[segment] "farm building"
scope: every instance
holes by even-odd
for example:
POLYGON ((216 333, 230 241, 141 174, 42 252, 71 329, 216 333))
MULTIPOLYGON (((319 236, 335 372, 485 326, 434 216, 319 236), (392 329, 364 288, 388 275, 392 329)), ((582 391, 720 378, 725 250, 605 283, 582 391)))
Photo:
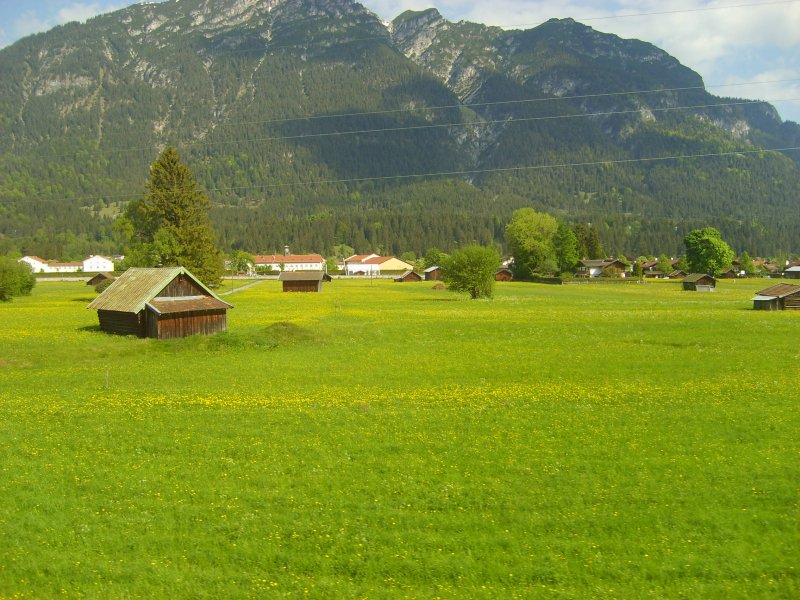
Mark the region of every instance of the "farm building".
POLYGON ((753 299, 753 308, 757 310, 800 310, 800 285, 781 283, 759 291, 753 299))
POLYGON ((495 272, 494 277, 495 281, 510 281, 513 279, 513 275, 510 269, 506 268, 501 268, 495 272))
POLYGON ((716 279, 712 276, 707 274, 693 273, 686 276, 682 281, 683 290, 696 291, 714 291, 716 284, 716 279))
POLYGON ((322 292, 322 283, 325 278, 330 279, 325 272, 319 270, 313 271, 284 271, 279 275, 278 280, 282 282, 283 292, 322 292))
POLYGON ((606 275, 615 275, 626 276, 629 266, 620 260, 611 258, 606 259, 583 259, 578 262, 579 274, 586 277, 598 277, 606 275))
POLYGON ((393 279, 396 282, 415 282, 422 281, 422 276, 412 270, 410 270, 393 279))
POLYGON ((439 266, 435 265, 424 270, 424 276, 426 281, 437 281, 441 279, 441 269, 439 266))
POLYGON ((86 308, 97 310, 101 329, 106 332, 119 334, 162 339, 184 337, 196 334, 211 334, 227 330, 227 310, 233 306, 220 299, 183 267, 164 268, 132 268, 126 271, 86 308))
POLYGON ((87 281, 86 284, 92 286, 96 286, 104 282, 110 280, 112 281, 116 278, 110 273, 106 272, 102 272, 96 274, 87 281))
POLYGON ((785 278, 794 279, 800 279, 800 266, 792 266, 784 270, 783 274, 785 278))

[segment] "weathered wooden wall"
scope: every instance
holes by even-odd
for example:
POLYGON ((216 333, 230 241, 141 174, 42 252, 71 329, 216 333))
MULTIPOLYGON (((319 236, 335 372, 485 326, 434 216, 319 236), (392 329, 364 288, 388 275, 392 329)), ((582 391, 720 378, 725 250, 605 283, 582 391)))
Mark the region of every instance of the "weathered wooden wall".
POLYGON ((169 339, 201 334, 213 334, 226 331, 227 327, 226 310, 206 311, 187 313, 172 313, 164 315, 157 315, 151 311, 147 311, 146 324, 146 336, 161 339, 169 339))
POLYGON ((321 281, 283 281, 283 292, 321 292, 321 281))
POLYGON ((140 337, 144 335, 144 331, 142 315, 126 312, 103 310, 98 310, 99 323, 102 330, 109 333, 125 335, 135 335, 140 337))

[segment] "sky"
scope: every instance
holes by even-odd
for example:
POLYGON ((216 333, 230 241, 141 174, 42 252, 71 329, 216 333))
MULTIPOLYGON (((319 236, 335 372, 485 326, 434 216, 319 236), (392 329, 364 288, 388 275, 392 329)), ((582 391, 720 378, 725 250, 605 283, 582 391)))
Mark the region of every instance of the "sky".
MULTIPOLYGON (((361 0, 363 4, 387 22, 405 10, 418 10, 435 7, 450 21, 464 20, 517 29, 531 28, 551 18, 573 18, 599 31, 650 42, 671 54, 683 64, 701 74, 709 92, 719 96, 766 100, 775 106, 782 118, 800 123, 800 0, 676 0, 666 3, 661 0, 543 0, 361 0)), ((130 0, 0 0, 0 49, 27 35, 47 30, 56 25, 72 21, 83 21, 94 15, 112 11, 134 3, 130 0)))

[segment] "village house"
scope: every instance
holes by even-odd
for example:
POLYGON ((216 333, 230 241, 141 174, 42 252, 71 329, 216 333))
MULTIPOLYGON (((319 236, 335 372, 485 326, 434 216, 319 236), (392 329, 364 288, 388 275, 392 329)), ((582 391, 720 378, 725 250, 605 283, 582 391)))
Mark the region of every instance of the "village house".
POLYGON ((98 311, 100 328, 108 333, 163 339, 183 337, 198 334, 211 334, 225 331, 227 327, 227 310, 233 306, 223 301, 188 271, 182 267, 162 268, 132 268, 127 270, 93 301, 86 307, 98 311))
POLYGON ((107 258, 100 256, 93 255, 80 262, 68 262, 48 261, 35 256, 24 256, 18 261, 27 264, 33 273, 64 273, 87 272, 91 273, 106 272, 113 272, 115 268, 113 261, 107 258))
POLYGON ((288 271, 326 271, 326 261, 320 254, 291 254, 287 245, 283 255, 258 255, 254 256, 254 266, 256 270, 265 269, 281 272, 288 271))
POLYGON ((394 272, 401 273, 409 270, 413 270, 413 265, 392 256, 382 256, 375 254, 367 254, 365 255, 354 255, 344 259, 343 265, 343 269, 346 275, 357 275, 380 276, 382 272, 394 272))
POLYGON ((599 277, 605 274, 611 274, 625 277, 628 269, 628 265, 618 259, 608 258, 606 259, 583 259, 578 262, 579 270, 579 275, 586 277, 599 277))

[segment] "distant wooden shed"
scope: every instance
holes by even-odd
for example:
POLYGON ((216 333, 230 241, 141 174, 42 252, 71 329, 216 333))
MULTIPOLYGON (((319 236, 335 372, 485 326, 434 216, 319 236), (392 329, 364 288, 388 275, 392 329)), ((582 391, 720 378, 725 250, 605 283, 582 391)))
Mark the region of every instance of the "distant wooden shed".
POLYGON ((95 275, 86 282, 86 284, 92 286, 96 286, 107 281, 113 281, 115 278, 112 273, 102 272, 95 275))
POLYGON ((510 281, 514 278, 511 270, 507 268, 501 268, 495 272, 494 277, 495 281, 510 281))
POLYGON ((424 276, 426 281, 437 281, 441 279, 441 267, 434 265, 424 270, 424 276))
POLYGON ((753 309, 760 310, 800 310, 800 285, 781 283, 757 292, 756 296, 752 298, 753 302, 753 309))
POLYGON ((715 291, 716 280, 712 275, 697 273, 693 273, 686 276, 682 281, 683 290, 698 291, 715 291))
POLYGON ((396 282, 417 282, 422 281, 422 276, 414 271, 412 269, 393 279, 396 282))
POLYGON ((287 271, 281 272, 278 279, 282 282, 284 292, 322 292, 322 283, 327 274, 319 270, 299 270, 297 271, 287 271))
POLYGON ((184 337, 197 334, 211 334, 225 331, 227 327, 227 310, 233 306, 223 301, 188 271, 182 267, 163 268, 130 268, 119 277, 86 308, 97 310, 101 329, 109 333, 163 339, 184 337))

